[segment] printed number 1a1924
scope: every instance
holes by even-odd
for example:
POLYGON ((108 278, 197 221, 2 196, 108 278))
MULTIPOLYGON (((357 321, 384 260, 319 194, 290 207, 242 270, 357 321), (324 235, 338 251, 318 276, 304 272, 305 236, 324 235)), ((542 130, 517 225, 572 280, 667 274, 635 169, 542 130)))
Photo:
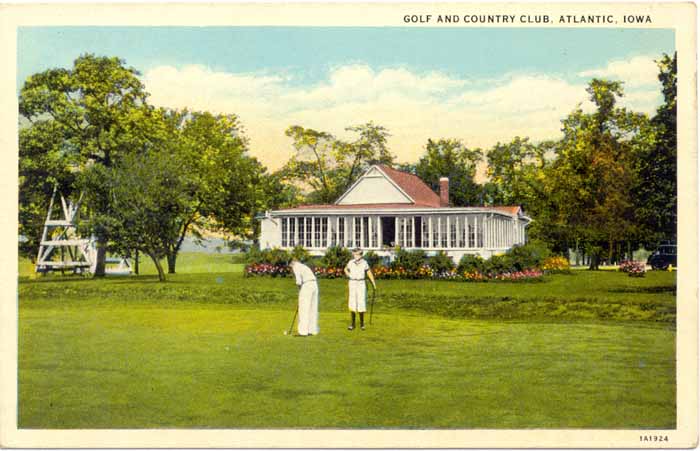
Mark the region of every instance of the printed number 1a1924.
POLYGON ((640 438, 640 442, 668 442, 669 440, 668 436, 666 435, 640 435, 639 438, 640 438))

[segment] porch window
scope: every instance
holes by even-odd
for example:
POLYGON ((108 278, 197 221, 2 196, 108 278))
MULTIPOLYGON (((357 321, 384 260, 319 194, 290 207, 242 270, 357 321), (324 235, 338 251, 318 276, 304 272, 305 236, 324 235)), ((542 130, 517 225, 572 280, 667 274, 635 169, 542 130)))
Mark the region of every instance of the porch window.
POLYGON ((375 217, 374 218, 370 217, 371 231, 371 240, 369 248, 370 247, 379 247, 378 226, 379 217, 375 217))
POLYGON ((459 223, 459 218, 455 216, 450 218, 450 247, 454 248, 459 247, 458 236, 457 232, 459 223))
POLYGON ((430 247, 430 241, 429 218, 424 215, 421 219, 421 236, 422 238, 421 243, 422 247, 430 247))
POLYGON ((326 217, 322 217, 324 218, 320 218, 321 222, 321 247, 325 247, 324 248, 328 246, 328 218, 326 217))
POLYGON ((362 220, 362 239, 361 246, 364 248, 370 247, 370 229, 369 222, 370 218, 368 217, 363 217, 362 220))
POLYGON ((305 221, 305 231, 306 229, 305 238, 305 247, 309 248, 312 247, 312 218, 308 217, 306 217, 304 223, 305 221))
POLYGON ((447 248, 447 235, 448 231, 447 226, 447 217, 442 217, 440 223, 440 246, 443 248, 447 248))
POLYGON ((439 228, 441 223, 441 219, 439 216, 435 216, 433 217, 432 218, 432 247, 437 249, 440 245, 439 240, 439 228))
POLYGON ((404 218, 405 226, 405 247, 410 248, 414 247, 414 240, 413 225, 414 217, 404 218))
POLYGON ((362 217, 355 217, 354 220, 354 242, 351 247, 360 247, 361 243, 362 233, 362 217))
POLYGON ((293 247, 296 245, 295 234, 295 229, 297 218, 293 217, 289 218, 289 222, 288 226, 289 230, 289 240, 288 238, 289 247, 293 247))
POLYGON ((480 216, 476 222, 477 226, 477 247, 483 248, 484 246, 484 216, 480 216))
POLYGON ((341 217, 337 219, 337 244, 342 247, 345 243, 345 217, 341 217))

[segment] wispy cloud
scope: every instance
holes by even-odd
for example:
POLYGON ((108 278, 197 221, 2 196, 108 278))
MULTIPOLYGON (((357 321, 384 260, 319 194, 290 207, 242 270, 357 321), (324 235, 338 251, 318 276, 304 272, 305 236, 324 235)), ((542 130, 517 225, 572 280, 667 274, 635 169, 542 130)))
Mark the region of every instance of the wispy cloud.
MULTIPOLYGON (((419 157, 428 138, 451 137, 462 139, 469 146, 487 147, 517 135, 530 137, 534 141, 555 138, 560 134, 560 120, 580 103, 587 109, 586 79, 574 81, 548 74, 508 74, 496 80, 476 80, 451 76, 440 72, 420 73, 404 67, 375 69, 362 63, 333 67, 322 81, 309 85, 294 84, 289 74, 255 74, 218 72, 202 66, 159 66, 147 71, 143 78, 154 105, 195 109, 239 114, 251 139, 252 152, 272 169, 282 165, 292 153, 291 141, 284 134, 286 127, 296 124, 319 129, 345 137, 345 127, 372 120, 388 128, 392 135, 388 144, 401 161, 412 161, 419 157)), ((603 68, 595 68, 575 74, 584 78, 600 77, 625 80, 626 95, 621 104, 637 110, 652 113, 661 100, 656 79, 657 67, 649 57, 635 57, 625 61, 613 61, 603 68)))
POLYGON ((577 73, 580 77, 591 78, 595 77, 600 78, 623 81, 625 88, 654 87, 658 86, 658 81, 657 76, 658 72, 658 68, 652 56, 636 56, 626 60, 617 60, 609 62, 606 67, 593 69, 577 73))

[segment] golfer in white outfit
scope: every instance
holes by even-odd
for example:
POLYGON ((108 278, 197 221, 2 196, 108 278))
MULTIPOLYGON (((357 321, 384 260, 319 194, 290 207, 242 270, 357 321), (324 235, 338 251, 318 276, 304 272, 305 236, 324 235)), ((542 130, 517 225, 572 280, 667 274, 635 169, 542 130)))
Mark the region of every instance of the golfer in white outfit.
POLYGON ((312 270, 307 266, 303 264, 296 259, 292 259, 290 266, 295 277, 297 285, 299 289, 298 302, 298 335, 301 336, 315 335, 319 333, 318 316, 318 287, 317 280, 312 270))
POLYGON ((352 251, 353 258, 346 266, 344 271, 349 280, 349 297, 348 306, 351 313, 351 325, 347 327, 349 331, 355 329, 356 313, 359 313, 361 330, 365 330, 364 321, 364 314, 366 311, 366 291, 365 274, 369 279, 376 290, 376 284, 368 262, 362 258, 362 252, 359 248, 352 251))

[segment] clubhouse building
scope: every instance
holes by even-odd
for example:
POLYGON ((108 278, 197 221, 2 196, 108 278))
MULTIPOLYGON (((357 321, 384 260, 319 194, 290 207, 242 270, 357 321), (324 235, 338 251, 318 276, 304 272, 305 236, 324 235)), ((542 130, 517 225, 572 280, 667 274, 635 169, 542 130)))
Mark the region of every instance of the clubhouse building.
POLYGON ((260 245, 262 249, 275 247, 287 249, 300 245, 308 249, 313 256, 323 254, 330 246, 358 247, 366 251, 371 250, 380 255, 390 256, 394 248, 423 249, 430 255, 442 249, 457 262, 465 254, 478 254, 485 258, 505 252, 515 245, 524 244, 527 238, 526 228, 530 221, 519 206, 459 207, 449 205, 449 180, 441 177, 439 195, 434 192, 417 176, 382 165, 373 165, 333 204, 304 205, 293 208, 266 212, 261 218, 260 245))

